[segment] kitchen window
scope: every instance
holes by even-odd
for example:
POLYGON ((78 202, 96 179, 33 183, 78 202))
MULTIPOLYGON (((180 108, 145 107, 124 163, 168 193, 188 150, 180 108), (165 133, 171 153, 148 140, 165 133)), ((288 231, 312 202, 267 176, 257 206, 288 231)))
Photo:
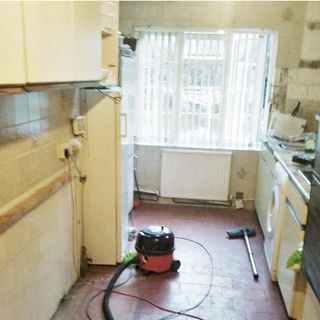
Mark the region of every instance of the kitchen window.
POLYGON ((137 30, 138 42, 138 140, 140 144, 182 147, 249 149, 258 147, 261 117, 269 96, 268 85, 273 38, 271 33, 256 31, 201 32, 177 30, 156 30, 152 28, 137 30))

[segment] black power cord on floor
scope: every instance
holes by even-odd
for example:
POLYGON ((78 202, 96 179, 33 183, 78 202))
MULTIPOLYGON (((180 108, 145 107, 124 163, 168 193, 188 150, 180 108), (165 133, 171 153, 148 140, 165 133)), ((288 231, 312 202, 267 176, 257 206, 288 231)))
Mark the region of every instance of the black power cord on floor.
POLYGON ((162 307, 147 299, 133 295, 117 291, 113 291, 113 289, 122 285, 128 282, 131 277, 131 273, 128 279, 121 283, 115 286, 116 281, 120 276, 123 271, 130 265, 136 262, 134 258, 125 263, 123 263, 113 276, 108 285, 107 289, 101 290, 91 297, 87 304, 86 315, 89 320, 95 320, 90 317, 89 312, 89 307, 92 301, 101 294, 105 291, 105 295, 103 301, 103 309, 106 320, 114 320, 110 309, 109 308, 109 299, 112 292, 140 300, 141 301, 148 303, 159 309, 163 311, 170 312, 171 314, 158 320, 162 320, 171 319, 181 315, 200 320, 205 320, 201 318, 187 313, 185 313, 197 308, 206 300, 210 293, 213 283, 213 260, 211 255, 204 245, 201 244, 201 243, 191 239, 183 237, 175 237, 175 239, 187 241, 198 245, 205 251, 208 256, 210 260, 211 265, 210 276, 210 280, 208 288, 204 296, 198 303, 191 307, 178 311, 176 311, 162 307))
POLYGON ((105 291, 104 297, 103 300, 103 312, 106 320, 114 320, 114 318, 110 309, 109 304, 109 300, 112 293, 112 290, 115 285, 116 282, 120 276, 123 271, 128 267, 133 264, 137 264, 138 260, 137 256, 135 256, 129 260, 122 263, 113 276, 109 282, 109 283, 105 291))
MULTIPOLYGON (((206 247, 199 242, 196 241, 188 238, 182 237, 175 237, 175 239, 177 239, 187 241, 194 243, 198 245, 205 251, 208 256, 210 260, 211 267, 210 270, 210 280, 208 288, 205 294, 201 300, 195 305, 189 308, 184 309, 179 311, 179 312, 184 313, 193 310, 197 308, 206 300, 210 293, 211 289, 213 285, 213 259, 210 253, 206 248, 206 247)), ((158 320, 172 319, 178 315, 171 314, 173 315, 169 315, 158 320)))
POLYGON ((95 320, 92 318, 91 317, 89 313, 89 309, 90 305, 94 299, 98 297, 98 296, 104 292, 105 292, 105 289, 103 289, 99 291, 91 297, 87 304, 86 309, 86 315, 87 319, 91 320, 95 320))

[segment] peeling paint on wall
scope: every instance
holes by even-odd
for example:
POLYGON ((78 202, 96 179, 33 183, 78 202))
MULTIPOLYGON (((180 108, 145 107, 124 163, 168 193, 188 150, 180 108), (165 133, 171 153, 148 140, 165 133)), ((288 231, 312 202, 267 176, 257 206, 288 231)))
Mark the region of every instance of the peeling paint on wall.
POLYGON ((320 22, 308 22, 307 25, 307 27, 310 31, 315 30, 320 30, 320 22))
POLYGON ((299 62, 299 68, 317 69, 320 69, 320 60, 314 60, 310 61, 301 59, 299 62))
POLYGON ((294 14, 292 9, 290 8, 288 8, 282 12, 282 16, 284 21, 290 21, 293 17, 294 14))
POLYGON ((242 180, 246 178, 247 174, 247 171, 242 167, 241 166, 240 170, 237 171, 237 177, 238 175, 239 179, 243 179, 242 180))
POLYGON ((288 75, 288 68, 282 68, 277 70, 278 76, 278 82, 276 79, 276 81, 273 88, 273 93, 272 104, 273 108, 281 112, 284 112, 284 110, 286 102, 287 95, 288 75))

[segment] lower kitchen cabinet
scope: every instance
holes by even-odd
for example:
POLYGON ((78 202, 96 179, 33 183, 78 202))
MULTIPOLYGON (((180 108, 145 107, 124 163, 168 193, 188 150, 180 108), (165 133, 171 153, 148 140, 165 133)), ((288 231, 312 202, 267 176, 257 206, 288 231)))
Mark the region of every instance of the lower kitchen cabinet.
POLYGON ((303 313, 303 320, 319 320, 320 318, 320 304, 317 298, 310 285, 308 283, 306 291, 305 298, 303 313))
POLYGON ((281 235, 279 255, 278 266, 278 272, 277 276, 280 289, 289 317, 299 320, 303 319, 302 317, 305 293, 306 289, 306 279, 302 271, 295 271, 287 268, 287 262, 289 258, 303 241, 304 237, 304 226, 306 222, 307 212, 307 205, 291 182, 289 183, 286 206, 284 211, 282 235, 281 235))
POLYGON ((263 146, 262 146, 259 158, 258 174, 257 179, 255 201, 255 205, 257 214, 264 236, 267 236, 267 217, 270 206, 272 199, 273 180, 272 171, 275 166, 276 161, 270 151, 269 151, 263 146))

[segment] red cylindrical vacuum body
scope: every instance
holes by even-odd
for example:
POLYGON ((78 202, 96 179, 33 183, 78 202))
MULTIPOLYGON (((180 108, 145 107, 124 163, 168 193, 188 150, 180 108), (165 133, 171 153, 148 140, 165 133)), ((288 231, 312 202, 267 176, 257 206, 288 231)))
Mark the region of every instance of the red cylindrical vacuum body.
POLYGON ((145 255, 141 253, 138 253, 139 263, 139 268, 146 271, 158 273, 162 273, 171 270, 171 266, 173 262, 173 253, 172 253, 168 255, 157 256, 149 255, 145 255))
POLYGON ((137 250, 139 259, 139 268, 145 271, 150 272, 161 273, 169 271, 177 271, 180 266, 180 262, 173 259, 173 251, 175 250, 174 241, 174 234, 167 227, 160 225, 152 225, 142 229, 138 234, 136 243, 135 248, 137 250))

